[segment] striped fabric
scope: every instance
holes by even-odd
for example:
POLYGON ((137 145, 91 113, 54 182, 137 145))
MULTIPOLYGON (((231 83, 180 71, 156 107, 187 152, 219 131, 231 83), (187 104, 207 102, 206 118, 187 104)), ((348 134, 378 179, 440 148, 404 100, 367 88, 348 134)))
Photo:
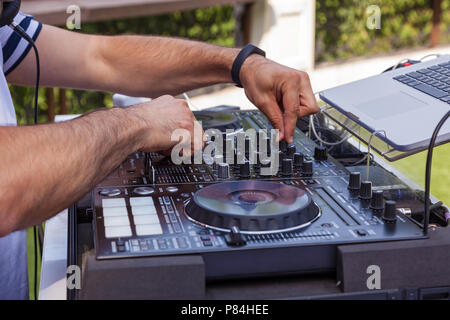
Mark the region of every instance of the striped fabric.
MULTIPOLYGON (((25 57, 31 48, 27 41, 23 39, 9 27, 5 26, 5 27, 0 28, 0 41, 3 53, 3 69, 5 76, 15 69, 25 57)), ((22 27, 34 41, 38 36, 42 27, 40 23, 33 19, 33 17, 20 12, 13 20, 22 27)))

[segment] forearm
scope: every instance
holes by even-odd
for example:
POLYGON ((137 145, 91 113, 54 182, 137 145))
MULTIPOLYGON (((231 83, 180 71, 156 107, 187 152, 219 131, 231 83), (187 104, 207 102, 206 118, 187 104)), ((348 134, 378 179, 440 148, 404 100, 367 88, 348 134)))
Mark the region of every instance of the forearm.
POLYGON ((119 36, 117 37, 101 37, 97 44, 98 49, 94 51, 101 53, 102 67, 103 72, 101 76, 105 81, 102 89, 134 96, 146 96, 155 97, 165 94, 176 95, 192 89, 203 87, 219 83, 232 83, 230 72, 233 61, 238 53, 239 49, 221 47, 204 43, 180 39, 148 36, 119 36))
POLYGON ((65 208, 80 198, 99 182, 129 155, 139 147, 135 139, 136 126, 131 126, 123 109, 114 109, 95 112, 69 122, 57 124, 21 127, 0 127, 0 178, 0 236, 33 225, 50 217, 65 208))

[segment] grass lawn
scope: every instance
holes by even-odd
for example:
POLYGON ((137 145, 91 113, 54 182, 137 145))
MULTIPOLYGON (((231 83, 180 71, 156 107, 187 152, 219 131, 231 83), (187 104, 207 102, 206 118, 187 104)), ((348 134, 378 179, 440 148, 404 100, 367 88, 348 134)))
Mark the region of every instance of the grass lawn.
MULTIPOLYGON (((431 194, 450 206, 450 143, 435 148, 433 154, 433 159, 431 175, 431 194)), ((392 163, 391 164, 396 168, 423 188, 424 188, 425 176, 425 168, 427 151, 426 151, 392 163)))

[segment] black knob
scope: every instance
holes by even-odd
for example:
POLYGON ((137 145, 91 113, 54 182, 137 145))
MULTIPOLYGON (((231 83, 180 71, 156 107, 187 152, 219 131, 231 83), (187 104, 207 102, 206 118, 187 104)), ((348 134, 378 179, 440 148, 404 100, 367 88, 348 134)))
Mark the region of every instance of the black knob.
POLYGON ((240 170, 239 173, 241 178, 246 178, 250 177, 250 162, 247 160, 245 160, 244 163, 239 165, 240 170))
POLYGON ((295 166, 293 167, 300 168, 303 164, 304 158, 303 154, 298 153, 294 153, 293 159, 294 161, 293 165, 295 166))
POLYGON ((312 161, 308 160, 307 160, 303 162, 302 167, 302 175, 306 177, 311 177, 313 174, 313 165, 312 161))
POLYGON ((281 140, 280 142, 279 140, 279 150, 283 152, 284 153, 286 153, 288 144, 287 143, 285 140, 281 140))
POLYGON ((375 211, 382 211, 384 208, 384 198, 383 191, 381 190, 376 190, 372 192, 372 197, 371 201, 370 208, 375 211))
POLYGON ((284 153, 281 151, 279 151, 278 154, 278 162, 279 166, 281 166, 283 161, 286 157, 285 153, 284 153))
POLYGON ((397 219, 396 212, 397 211, 396 206, 396 202, 391 200, 387 200, 389 201, 386 201, 383 215, 382 220, 388 223, 395 223, 397 219))
POLYGON ((283 159, 282 163, 282 167, 281 174, 284 176, 292 176, 293 166, 293 160, 291 159, 285 158, 287 159, 283 159))
POLYGON ((248 137, 246 137, 244 141, 245 147, 245 156, 248 160, 249 157, 250 149, 250 138, 248 137))
POLYGON ((219 163, 223 163, 224 161, 224 157, 222 155, 218 154, 219 155, 215 155, 213 161, 213 170, 218 170, 218 165, 219 163))
POLYGON ((269 137, 267 137, 265 138, 266 148, 266 153, 269 157, 271 154, 271 141, 269 137))
POLYGON ((229 177, 229 165, 226 163, 219 163, 218 166, 218 178, 221 179, 228 179, 229 177))
POLYGON ((319 147, 315 147, 314 152, 314 159, 318 161, 324 161, 328 159, 328 151, 326 147, 322 146, 317 146, 319 147))
POLYGON ((363 200, 370 200, 372 197, 372 182, 370 181, 363 181, 361 184, 360 192, 359 197, 363 200))
POLYGON ((292 144, 291 144, 289 145, 288 145, 286 154, 288 158, 293 159, 294 155, 296 152, 296 146, 292 144))
POLYGON ((352 190, 350 191, 355 191, 360 189, 361 183, 360 173, 358 172, 352 172, 350 173, 348 189, 352 190))

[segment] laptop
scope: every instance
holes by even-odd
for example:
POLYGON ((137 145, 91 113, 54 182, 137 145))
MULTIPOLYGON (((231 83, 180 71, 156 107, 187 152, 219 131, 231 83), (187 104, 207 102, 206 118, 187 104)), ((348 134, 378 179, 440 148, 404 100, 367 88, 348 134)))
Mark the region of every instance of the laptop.
MULTIPOLYGON (((320 98, 341 113, 372 133, 379 130, 384 130, 385 134, 377 136, 398 151, 407 152, 426 148, 437 124, 450 108, 450 55, 443 55, 435 59, 384 73, 337 87, 325 90, 319 93, 320 98)), ((437 145, 450 140, 450 120, 441 129, 437 141, 437 145)))

